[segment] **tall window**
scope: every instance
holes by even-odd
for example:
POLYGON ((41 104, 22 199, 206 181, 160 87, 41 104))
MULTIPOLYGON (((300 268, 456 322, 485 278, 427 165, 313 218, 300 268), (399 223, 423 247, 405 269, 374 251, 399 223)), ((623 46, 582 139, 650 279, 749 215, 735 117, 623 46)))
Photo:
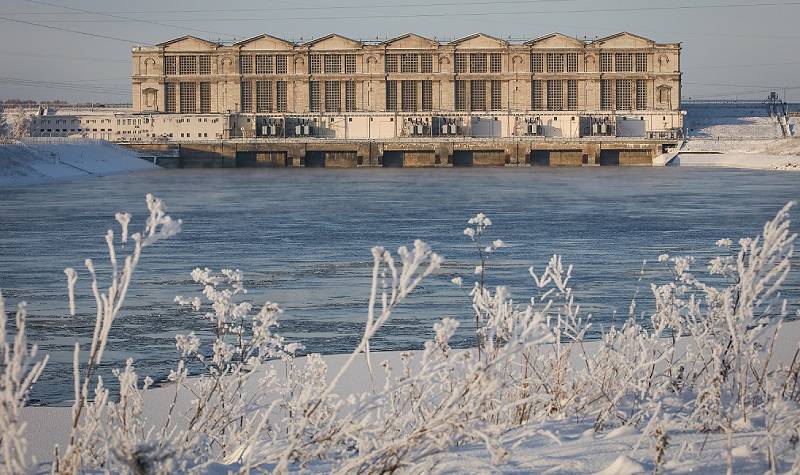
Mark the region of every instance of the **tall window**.
POLYGON ((648 68, 647 67, 647 53, 636 53, 636 72, 646 72, 648 68))
POLYGON ((387 54, 385 57, 385 73, 395 73, 398 71, 397 54, 387 54))
POLYGON ((386 82, 386 111, 397 111, 397 81, 390 80, 386 82))
POLYGON ((197 92, 196 83, 192 82, 180 82, 180 109, 181 113, 197 113, 197 98, 196 96, 197 92))
POLYGON ((531 86, 531 106, 532 110, 544 110, 542 80, 533 80, 531 86))
POLYGON ((455 109, 458 111, 466 111, 468 107, 467 98, 467 82, 463 80, 456 80, 454 84, 455 92, 455 109))
POLYGON ((176 57, 174 56, 164 56, 164 70, 166 75, 173 75, 177 74, 176 57))
POLYGON ((547 80, 547 109, 551 111, 558 111, 563 110, 563 84, 561 80, 547 80))
POLYGON ((189 55, 181 55, 179 58, 179 74, 184 75, 190 75, 197 74, 197 57, 189 55))
POLYGON ((351 112, 356 110, 356 92, 355 81, 345 81, 345 111, 351 112))
POLYGON ((321 60, 320 55, 314 54, 310 55, 309 62, 309 74, 318 74, 322 72, 321 60))
POLYGON ((247 113, 252 112, 253 108, 253 89, 251 81, 243 81, 241 84, 241 107, 240 105, 241 112, 247 113))
POLYGON ((600 53, 600 72, 612 72, 613 68, 613 57, 611 53, 600 53))
POLYGON ((347 54, 349 55, 345 55, 345 74, 356 74, 356 55, 352 54, 347 54))
POLYGON ((324 66, 326 74, 342 74, 342 56, 337 54, 330 54, 324 56, 324 66))
POLYGON ((567 53, 566 58, 566 72, 578 72, 578 53, 567 53))
POLYGON ((403 112, 413 112, 417 110, 417 81, 401 81, 401 107, 403 112))
POLYGON ((256 81, 256 113, 267 113, 272 112, 272 85, 270 81, 256 81))
POLYGON ((490 53, 490 73, 498 73, 502 72, 502 55, 499 53, 490 53))
POLYGON ((612 81, 607 79, 602 79, 600 85, 600 106, 601 110, 611 110, 613 105, 613 98, 611 89, 612 85, 612 81))
POLYGON ((433 73, 433 55, 429 53, 425 53, 421 55, 421 73, 433 73))
POLYGON ((564 53, 547 53, 547 69, 548 73, 564 73, 564 53))
POLYGON ((544 53, 531 53, 531 73, 544 73, 544 53))
POLYGON ((647 80, 636 80, 636 110, 647 110, 647 80))
POLYGON ((567 80, 567 87, 568 90, 567 95, 567 109, 573 111, 578 109, 578 80, 567 80))
POLYGON ((283 56, 276 56, 275 61, 275 69, 277 74, 287 74, 287 57, 282 55, 283 56))
POLYGON ((470 53, 470 73, 487 73, 487 58, 486 54, 482 53, 470 53))
POLYGON ((471 110, 480 111, 486 111, 486 81, 482 80, 472 80, 470 86, 471 91, 470 98, 470 102, 471 110))
POLYGON ((200 82, 200 113, 211 113, 211 83, 207 82, 200 82))
POLYGON ((272 56, 264 55, 255 55, 255 73, 260 75, 267 74, 272 74, 273 70, 273 60, 272 56))
POLYGON ((341 110, 341 86, 339 81, 325 81, 325 110, 328 112, 337 112, 341 110))
POLYGON ((211 75, 211 55, 203 55, 199 57, 199 75, 211 75))
POLYGON ((407 53, 409 54, 401 54, 400 57, 401 65, 400 63, 401 73, 419 73, 419 55, 417 54, 407 53))
POLYGON ((432 81, 428 80, 422 80, 422 111, 432 111, 433 107, 433 100, 432 81))
POLYGON ((250 55, 241 55, 240 58, 240 74, 253 74, 253 57, 250 55))
POLYGON ((633 66, 634 55, 631 53, 615 53, 615 68, 616 72, 633 72, 633 66))
POLYGON ((632 80, 616 80, 616 110, 632 110, 632 84, 632 80))
POLYGON ((467 62, 468 56, 464 53, 456 53, 454 58, 455 60, 455 73, 467 73, 467 62))
POLYGON ((165 92, 165 109, 167 113, 173 113, 177 112, 176 107, 176 94, 175 83, 168 83, 170 82, 164 84, 165 92))
POLYGON ((491 80, 491 110, 497 111, 502 109, 502 81, 496 80, 491 80))
POLYGON ((277 112, 287 112, 287 85, 286 81, 276 81, 276 108, 277 112))
POLYGON ((320 112, 320 94, 319 81, 309 81, 309 108, 311 112, 320 112))

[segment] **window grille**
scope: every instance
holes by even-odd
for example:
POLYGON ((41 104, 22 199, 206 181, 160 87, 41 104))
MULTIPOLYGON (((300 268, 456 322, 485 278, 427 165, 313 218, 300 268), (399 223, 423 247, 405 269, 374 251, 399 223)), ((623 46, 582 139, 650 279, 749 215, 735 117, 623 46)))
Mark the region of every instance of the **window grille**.
POLYGON ((171 113, 176 113, 176 92, 174 83, 164 83, 165 91, 165 108, 166 112, 171 113))
POLYGON ((277 112, 287 112, 287 85, 286 81, 276 81, 276 108, 277 112))
POLYGON ((385 57, 385 73, 395 73, 398 71, 397 64, 397 54, 387 54, 385 57))
POLYGON ((542 80, 533 80, 531 87, 531 106, 532 110, 543 110, 544 108, 543 99, 542 80))
POLYGON ((325 81, 325 111, 330 112, 337 112, 341 110, 341 86, 339 81, 325 81))
POLYGON ((551 111, 558 111, 563 110, 563 84, 561 80, 547 80, 547 109, 551 111))
POLYGON ((241 55, 240 58, 240 74, 253 74, 253 57, 250 55, 241 55))
POLYGON ((329 55, 325 55, 324 60, 325 74, 342 74, 342 55, 331 54, 329 55))
POLYGON ((578 53, 567 53, 566 58, 567 62, 566 67, 566 72, 578 72, 578 53))
POLYGON ((471 53, 470 56, 470 73, 487 73, 487 59, 486 54, 482 53, 471 53))
POLYGON ((256 113, 268 113, 272 112, 272 85, 270 81, 256 81, 256 113))
POLYGON ((273 74, 273 60, 272 56, 264 55, 255 55, 255 73, 259 75, 269 74, 273 74))
POLYGON ((200 82, 200 113, 211 113, 211 83, 207 82, 200 82))
POLYGON ((401 54, 400 57, 401 64, 400 65, 402 73, 419 73, 419 54, 408 54, 401 54))
POLYGON ((417 81, 401 81, 401 107, 403 112, 413 112, 417 110, 417 81))
POLYGON ((502 55, 499 53, 491 53, 490 58, 490 73, 498 73, 502 72, 502 55))
POLYGON ((189 55, 181 55, 179 58, 179 73, 182 75, 186 75, 197 74, 197 57, 189 55))
POLYGON ((192 82, 180 82, 180 109, 181 113, 197 113, 197 96, 196 98, 197 91, 196 84, 192 82))
POLYGON ((454 82, 455 94, 455 109, 458 111, 467 111, 467 82, 462 80, 458 80, 454 82))
POLYGON ((454 58, 455 62, 455 73, 467 73, 467 54, 463 53, 456 53, 454 58))
POLYGON ((211 75, 211 55, 203 55, 199 57, 199 74, 204 75, 211 75))
POLYGON ((544 53, 531 53, 531 73, 544 73, 544 53))
POLYGON ((548 73, 564 73, 564 55, 561 53, 547 53, 547 67, 548 73))
POLYGON ((636 72, 646 72, 648 68, 647 67, 647 53, 636 53, 636 72))
POLYGON ((633 59, 634 55, 631 53, 615 53, 615 68, 616 72, 633 72, 633 59))
POLYGON ((310 111, 315 112, 320 112, 320 96, 319 81, 309 81, 309 107, 310 111))
POLYGON ((345 84, 345 110, 349 112, 356 111, 356 92, 355 81, 346 81, 345 84))
POLYGON ((486 81, 480 80, 472 80, 470 86, 471 92, 470 96, 471 110, 480 111, 486 111, 486 81))
POLYGON ((568 90, 567 95, 567 109, 573 111, 578 110, 578 80, 567 80, 567 87, 568 90))
POLYGON ((390 80, 386 82, 386 111, 397 111, 397 81, 390 80))
POLYGON ((313 54, 315 55, 310 55, 309 62, 309 74, 318 74, 322 72, 321 65, 321 60, 320 55, 313 54))
POLYGON ((422 80, 422 111, 432 111, 433 107, 433 98, 432 81, 428 80, 422 80))
POLYGON ((252 112, 253 98, 253 89, 251 81, 243 81, 241 84, 241 107, 240 105, 241 112, 247 113, 252 112))
POLYGON ((600 72, 612 72, 612 66, 613 57, 611 53, 600 53, 600 72))
POLYGON ((631 98, 632 94, 632 80, 616 80, 616 110, 632 110, 631 98))
POLYGON ((164 70, 166 75, 173 75, 177 74, 176 57, 174 56, 164 56, 164 70))
POLYGON ((636 110, 647 110, 647 80, 636 80, 636 110))
POLYGON ((433 54, 421 54, 421 73, 433 73, 433 54))
POLYGON ((502 81, 496 80, 491 80, 491 110, 497 111, 502 109, 502 81))
POLYGON ((275 72, 278 74, 286 74, 287 72, 287 57, 285 56, 276 56, 275 61, 276 62, 275 67, 275 72))
POLYGON ((352 54, 345 55, 345 74, 356 74, 356 55, 352 54))
POLYGON ((601 110, 611 110, 613 105, 612 101, 611 80, 603 79, 600 85, 600 106, 601 110))

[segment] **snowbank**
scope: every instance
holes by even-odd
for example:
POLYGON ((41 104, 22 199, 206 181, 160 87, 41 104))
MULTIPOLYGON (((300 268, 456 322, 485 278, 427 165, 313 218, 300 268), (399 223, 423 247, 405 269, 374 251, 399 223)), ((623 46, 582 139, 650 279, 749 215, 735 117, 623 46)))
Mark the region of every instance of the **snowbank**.
MULTIPOLYGON (((470 473, 506 471, 529 473, 589 473, 628 474, 653 472, 652 467, 641 472, 641 462, 652 459, 653 448, 650 441, 640 430, 627 426, 604 433, 592 430, 592 420, 584 421, 566 420, 515 429, 504 435, 504 441, 515 447, 501 466, 492 467, 484 444, 472 444, 454 448, 443 457, 436 469, 437 473, 470 473)), ((69 436, 71 407, 24 407, 20 416, 27 422, 26 432, 29 444, 29 453, 40 462, 52 460, 52 447, 58 444, 63 447, 69 436)), ((721 473, 725 471, 727 460, 719 454, 726 454, 728 441, 724 433, 685 432, 670 434, 670 444, 674 446, 704 445, 704 454, 714 454, 718 456, 696 459, 687 456, 684 460, 670 462, 672 471, 698 473, 721 473)), ((148 390, 145 395, 145 417, 157 426, 166 419, 175 391, 174 386, 168 385, 148 390)), ((371 391, 370 377, 365 358, 361 357, 347 371, 337 388, 337 394, 344 397, 371 391)), ((779 336, 771 366, 791 362, 800 334, 800 321, 785 323, 779 336)), ((371 353, 373 367, 386 360, 392 368, 401 368, 403 352, 371 353)), ((738 452, 743 452, 762 435, 756 431, 741 431, 734 436, 738 452)), ((328 366, 328 375, 336 374, 350 355, 325 355, 324 359, 328 366)), ((760 461, 744 457, 736 463, 743 471, 757 465, 760 461)), ((279 374, 283 372, 283 362, 274 361, 265 365, 260 371, 277 370, 279 374)), ((599 349, 602 341, 585 342, 586 351, 591 354, 599 349)), ((375 369, 375 387, 381 387, 384 382, 381 369, 375 369)), ((186 398, 178 401, 177 407, 184 410, 191 401, 186 398)), ((411 352, 414 365, 418 365, 421 351, 411 352)), ((250 385, 247 389, 252 395, 262 391, 259 387, 250 385)), ((581 354, 575 353, 570 356, 576 362, 581 361, 581 354)), ((298 366, 304 366, 305 358, 298 358, 298 366)))
POLYGON ((133 151, 107 142, 82 140, 59 143, 34 143, 4 144, 0 145, 0 185, 7 186, 37 184, 63 180, 67 180, 145 170, 157 169, 157 166, 139 158, 133 151))
POLYGON ((789 171, 793 170, 800 171, 800 156, 786 156, 762 154, 730 153, 679 153, 675 159, 669 164, 687 167, 721 167, 751 169, 774 170, 789 171))

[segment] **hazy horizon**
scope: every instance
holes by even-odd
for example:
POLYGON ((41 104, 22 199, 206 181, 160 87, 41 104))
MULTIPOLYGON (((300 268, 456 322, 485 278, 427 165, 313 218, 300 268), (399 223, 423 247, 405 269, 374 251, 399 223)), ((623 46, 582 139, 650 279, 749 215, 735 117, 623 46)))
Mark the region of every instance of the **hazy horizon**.
POLYGON ((794 23, 800 16, 800 2, 745 2, 732 0, 662 3, 648 1, 610 0, 602 4, 587 0, 497 0, 456 2, 451 0, 412 1, 404 5, 381 2, 349 1, 325 4, 314 1, 295 6, 284 4, 270 7, 261 2, 245 0, 228 5, 207 0, 162 2, 144 0, 134 3, 117 0, 83 0, 59 3, 30 0, 6 0, 0 10, 0 57, 5 65, 0 76, 0 99, 95 101, 115 103, 130 103, 130 49, 135 46, 158 43, 187 34, 228 43, 264 33, 300 42, 335 32, 356 39, 386 39, 410 32, 443 40, 466 36, 478 31, 506 39, 531 39, 556 31, 576 37, 592 39, 627 30, 663 43, 682 42, 683 97, 724 99, 761 98, 774 89, 790 101, 800 101, 800 60, 795 52, 800 44, 800 33, 793 34, 794 23))

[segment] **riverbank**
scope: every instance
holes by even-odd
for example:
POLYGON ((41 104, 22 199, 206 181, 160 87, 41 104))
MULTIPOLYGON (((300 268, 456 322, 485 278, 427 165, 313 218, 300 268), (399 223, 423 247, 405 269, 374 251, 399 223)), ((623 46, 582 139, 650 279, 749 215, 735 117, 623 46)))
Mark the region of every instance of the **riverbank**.
POLYGON ((69 141, 46 143, 24 143, 0 144, 0 186, 16 186, 31 185, 147 170, 158 169, 155 165, 139 158, 135 153, 123 147, 108 142, 83 140, 79 141, 69 141))
MULTIPOLYGON (((491 456, 483 444, 473 443, 452 448, 444 454, 436 469, 437 473, 519 472, 525 473, 602 473, 619 475, 652 472, 653 440, 646 428, 626 426, 609 431, 595 432, 592 421, 563 420, 522 426, 504 433, 498 442, 513 448, 501 464, 490 463, 491 456)), ((675 473, 690 473, 711 474, 724 472, 727 466, 729 443, 725 433, 684 430, 670 433, 669 443, 674 456, 666 468, 675 473)), ((63 447, 69 436, 71 407, 24 407, 20 415, 27 424, 26 434, 29 442, 29 453, 40 463, 52 460, 52 448, 56 445, 63 447)), ((364 357, 360 355, 345 373, 336 388, 336 394, 344 399, 354 395, 368 394, 385 383, 384 372, 376 367, 384 363, 398 371, 403 367, 403 354, 411 354, 412 367, 420 367, 421 351, 407 352, 372 353, 371 357, 374 367, 374 386, 364 357)), ((763 430, 744 426, 733 435, 734 470, 741 473, 763 473, 768 467, 768 461, 756 455, 756 447, 763 436, 763 430)), ((173 384, 145 391, 143 415, 148 425, 158 428, 168 416, 176 392, 173 384)), ((776 340, 770 366, 775 368, 791 363, 800 339, 800 321, 786 322, 776 340)), ((341 369, 350 355, 323 355, 329 377, 341 369)), ((273 371, 280 376, 285 374, 284 362, 271 360, 259 370, 262 375, 273 371)), ((191 403, 188 392, 184 390, 177 402, 177 414, 187 410, 191 403)), ((595 340, 582 344, 589 356, 596 354, 603 346, 603 341, 595 340)), ((257 375, 246 389, 247 395, 265 394, 264 389, 256 384, 262 377, 257 375)), ((573 352, 571 356, 572 364, 581 365, 582 352, 573 352)), ((295 363, 301 371, 306 367, 307 358, 301 357, 295 363)), ((684 341, 677 349, 682 353, 692 343, 684 341)), ((222 466, 219 472, 211 469, 207 473, 226 473, 222 466)), ((327 471, 324 465, 310 471, 327 471)), ((262 396, 259 401, 266 404, 270 402, 262 396)))

